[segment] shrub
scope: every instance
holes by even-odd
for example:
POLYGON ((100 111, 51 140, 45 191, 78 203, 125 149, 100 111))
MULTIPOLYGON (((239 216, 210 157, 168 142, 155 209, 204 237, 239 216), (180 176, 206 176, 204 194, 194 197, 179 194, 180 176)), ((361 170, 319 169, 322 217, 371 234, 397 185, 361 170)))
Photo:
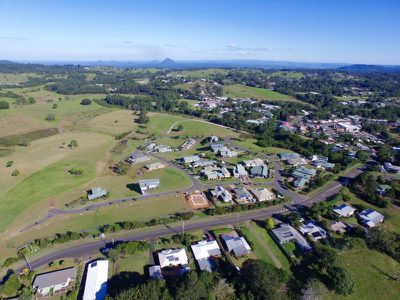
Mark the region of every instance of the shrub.
POLYGON ((11 175, 14 176, 14 177, 19 175, 19 171, 18 170, 14 170, 11 175))
POLYGON ((6 166, 7 167, 11 167, 13 165, 13 161, 7 161, 6 166))
POLYGON ((53 109, 57 109, 58 107, 58 105, 57 104, 53 104, 52 107, 53 109))
POLYGON ((79 176, 83 174, 83 170, 75 168, 71 168, 68 172, 73 175, 79 176))
POLYGON ((47 121, 54 121, 56 118, 55 114, 48 114, 45 119, 47 121))
POLYGON ((89 105, 93 102, 89 99, 87 98, 83 98, 85 99, 82 99, 80 104, 83 105, 89 105))
POLYGON ((75 140, 71 140, 69 144, 68 143, 68 147, 73 148, 79 147, 78 146, 78 142, 75 140))
POLYGON ((0 101, 0 109, 8 109, 9 107, 9 103, 6 101, 0 101))

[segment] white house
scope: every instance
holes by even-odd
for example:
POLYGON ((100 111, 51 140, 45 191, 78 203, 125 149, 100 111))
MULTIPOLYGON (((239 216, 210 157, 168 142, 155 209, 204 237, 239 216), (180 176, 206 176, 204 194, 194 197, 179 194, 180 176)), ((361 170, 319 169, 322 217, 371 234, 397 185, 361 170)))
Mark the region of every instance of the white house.
POLYGON ((196 259, 198 266, 200 270, 205 270, 211 272, 213 267, 212 257, 219 257, 221 256, 221 252, 218 243, 214 240, 206 241, 208 240, 202 240, 204 241, 200 241, 195 244, 191 245, 191 248, 195 259, 196 259))
POLYGON ((262 165, 264 164, 264 161, 263 160, 259 158, 254 158, 256 159, 247 160, 243 161, 243 163, 247 168, 262 165))
POLYGON ((42 296, 46 296, 50 294, 50 291, 54 293, 62 290, 68 287, 71 281, 75 280, 77 271, 75 267, 73 267, 64 269, 50 272, 36 275, 36 276, 32 285, 33 290, 38 294, 42 296))
POLYGON ((160 185, 160 180, 158 179, 142 179, 144 180, 139 180, 138 183, 142 194, 149 190, 158 188, 160 185))
POLYGON ((98 260, 90 263, 87 267, 87 274, 86 278, 84 291, 83 296, 83 300, 101 300, 105 298, 107 289, 108 271, 108 260, 98 260))
POLYGON ((319 226, 315 223, 311 221, 306 224, 301 225, 299 229, 302 234, 308 236, 314 241, 321 239, 323 239, 327 237, 326 231, 319 226))
POLYGON ((251 192, 255 197, 257 201, 261 202, 266 201, 270 201, 274 199, 276 195, 267 189, 263 188, 261 189, 255 189, 251 190, 251 192))
POLYGON ((184 248, 178 249, 169 249, 163 250, 158 253, 159 264, 160 264, 161 269, 166 267, 187 266, 188 266, 188 258, 185 250, 184 248))
POLYGON ((365 225, 371 228, 374 227, 380 223, 382 223, 384 219, 384 216, 378 212, 371 209, 366 209, 364 210, 358 214, 359 219, 360 217, 360 222, 365 225))
POLYGON ((333 211, 342 217, 349 217, 353 215, 355 211, 356 210, 352 207, 344 203, 334 208, 333 211))

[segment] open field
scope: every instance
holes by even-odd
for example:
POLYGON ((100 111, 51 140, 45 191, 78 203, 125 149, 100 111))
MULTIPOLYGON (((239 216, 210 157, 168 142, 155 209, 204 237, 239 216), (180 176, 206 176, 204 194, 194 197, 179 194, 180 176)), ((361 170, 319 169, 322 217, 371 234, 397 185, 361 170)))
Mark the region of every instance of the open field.
POLYGON ((304 74, 300 72, 290 71, 276 71, 271 74, 272 76, 276 76, 293 79, 301 79, 305 76, 304 74))
POLYGON ((245 86, 240 84, 231 85, 223 86, 223 90, 224 96, 228 97, 237 98, 248 98, 248 97, 260 100, 284 101, 289 101, 302 103, 301 101, 295 100, 292 96, 282 94, 277 92, 265 89, 253 87, 245 86))
POLYGON ((10 113, 0 112, 0 138, 5 136, 26 133, 37 130, 51 127, 51 124, 46 123, 44 120, 39 120, 32 118, 28 116, 22 116, 16 113, 10 113))
POLYGON ((0 85, 5 84, 18 84, 26 82, 29 78, 30 77, 40 77, 40 75, 35 73, 0 73, 0 85))
POLYGON ((103 156, 107 146, 106 142, 100 147, 90 148, 72 156, 67 159, 58 161, 41 169, 24 179, 8 191, 0 200, 0 231, 3 232, 11 222, 19 224, 22 221, 18 217, 26 210, 28 215, 24 215, 23 222, 30 222, 37 214, 42 215, 46 208, 53 205, 54 198, 59 194, 71 189, 76 188, 82 184, 94 178, 96 174, 96 167, 97 163, 103 156), (79 176, 72 175, 67 172, 72 168, 78 168, 83 170, 83 175, 79 176))
POLYGON ((126 110, 117 110, 111 112, 99 115, 90 120, 87 125, 89 130, 112 134, 118 134, 123 132, 134 131, 137 127, 138 124, 134 121, 135 117, 132 111, 126 110))
POLYGON ((108 275, 110 276, 109 277, 115 274, 117 270, 118 273, 123 272, 135 272, 145 276, 145 272, 144 268, 147 264, 148 266, 149 258, 149 252, 147 251, 141 251, 143 252, 139 252, 132 255, 127 255, 118 259, 115 263, 112 264, 113 273, 108 275))
POLYGON ((235 135, 232 131, 226 128, 213 124, 207 123, 199 119, 191 119, 176 115, 171 115, 160 113, 149 113, 150 121, 149 126, 147 126, 149 133, 159 134, 163 135, 169 130, 171 126, 175 124, 174 129, 170 133, 171 136, 177 135, 186 136, 184 135, 193 136, 208 136, 212 134, 222 137, 231 135, 235 135), (180 124, 183 126, 183 130, 179 132, 174 131, 180 124))
POLYGON ((46 223, 35 229, 10 237, 4 238, 2 244, 0 244, 0 253, 4 250, 5 253, 15 252, 15 248, 21 244, 36 238, 51 236, 57 233, 69 231, 93 230, 102 225, 109 224, 120 221, 148 220, 152 218, 173 214, 177 212, 187 211, 190 209, 182 195, 173 195, 171 196, 165 196, 157 198, 152 198, 101 208, 95 211, 91 211, 76 215, 60 215, 51 219, 46 223))
POLYGON ((355 283, 355 293, 348 297, 339 296, 331 294, 327 295, 326 299, 379 299, 383 297, 386 299, 397 299, 400 292, 400 287, 397 281, 392 278, 399 270, 400 264, 391 258, 374 250, 366 249, 355 249, 342 252, 340 255, 343 261, 343 264, 350 273, 355 283))
POLYGON ((253 152, 254 152, 262 154, 278 154, 283 152, 287 153, 294 152, 292 151, 287 149, 275 147, 261 147, 256 144, 257 140, 252 138, 239 138, 237 139, 232 139, 232 141, 236 144, 245 148, 253 152))
POLYGON ((224 74, 229 72, 229 70, 222 69, 216 68, 210 68, 210 69, 190 70, 186 70, 182 71, 170 72, 171 76, 175 76, 180 75, 186 77, 201 78, 205 78, 209 76, 210 75, 219 73, 224 74))

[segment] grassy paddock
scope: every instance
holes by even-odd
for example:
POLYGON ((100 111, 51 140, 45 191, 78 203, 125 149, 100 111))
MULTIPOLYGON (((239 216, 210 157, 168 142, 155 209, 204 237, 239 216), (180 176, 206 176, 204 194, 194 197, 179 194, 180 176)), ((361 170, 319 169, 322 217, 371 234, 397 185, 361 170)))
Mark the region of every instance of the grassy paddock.
POLYGON ((223 87, 223 92, 224 96, 235 98, 248 98, 248 97, 260 100, 286 101, 292 102, 296 102, 303 103, 297 100, 290 96, 266 89, 251 87, 239 84, 235 84, 233 85, 228 85, 223 87))

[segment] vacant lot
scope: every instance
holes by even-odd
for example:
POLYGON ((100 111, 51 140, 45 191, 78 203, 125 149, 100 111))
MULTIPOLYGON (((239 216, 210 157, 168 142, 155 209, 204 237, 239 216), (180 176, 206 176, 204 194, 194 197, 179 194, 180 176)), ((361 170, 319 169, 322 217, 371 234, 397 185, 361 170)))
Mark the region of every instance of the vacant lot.
POLYGON ((286 95, 273 91, 265 89, 253 87, 246 86, 244 85, 236 84, 234 85, 228 85, 223 87, 224 96, 235 98, 252 98, 260 100, 284 101, 292 101, 301 102, 288 95, 286 95))
POLYGON ((348 297, 341 297, 334 295, 329 295, 327 299, 381 299, 397 299, 400 292, 400 284, 392 277, 399 272, 400 264, 391 258, 374 250, 366 249, 355 249, 347 251, 341 253, 341 257, 346 268, 350 273, 355 283, 355 293, 348 297))
POLYGON ((135 117, 132 111, 126 110, 117 110, 108 113, 97 116, 91 120, 88 124, 89 129, 95 131, 106 133, 114 134, 118 134, 123 132, 134 131, 138 124, 134 122, 135 117))

